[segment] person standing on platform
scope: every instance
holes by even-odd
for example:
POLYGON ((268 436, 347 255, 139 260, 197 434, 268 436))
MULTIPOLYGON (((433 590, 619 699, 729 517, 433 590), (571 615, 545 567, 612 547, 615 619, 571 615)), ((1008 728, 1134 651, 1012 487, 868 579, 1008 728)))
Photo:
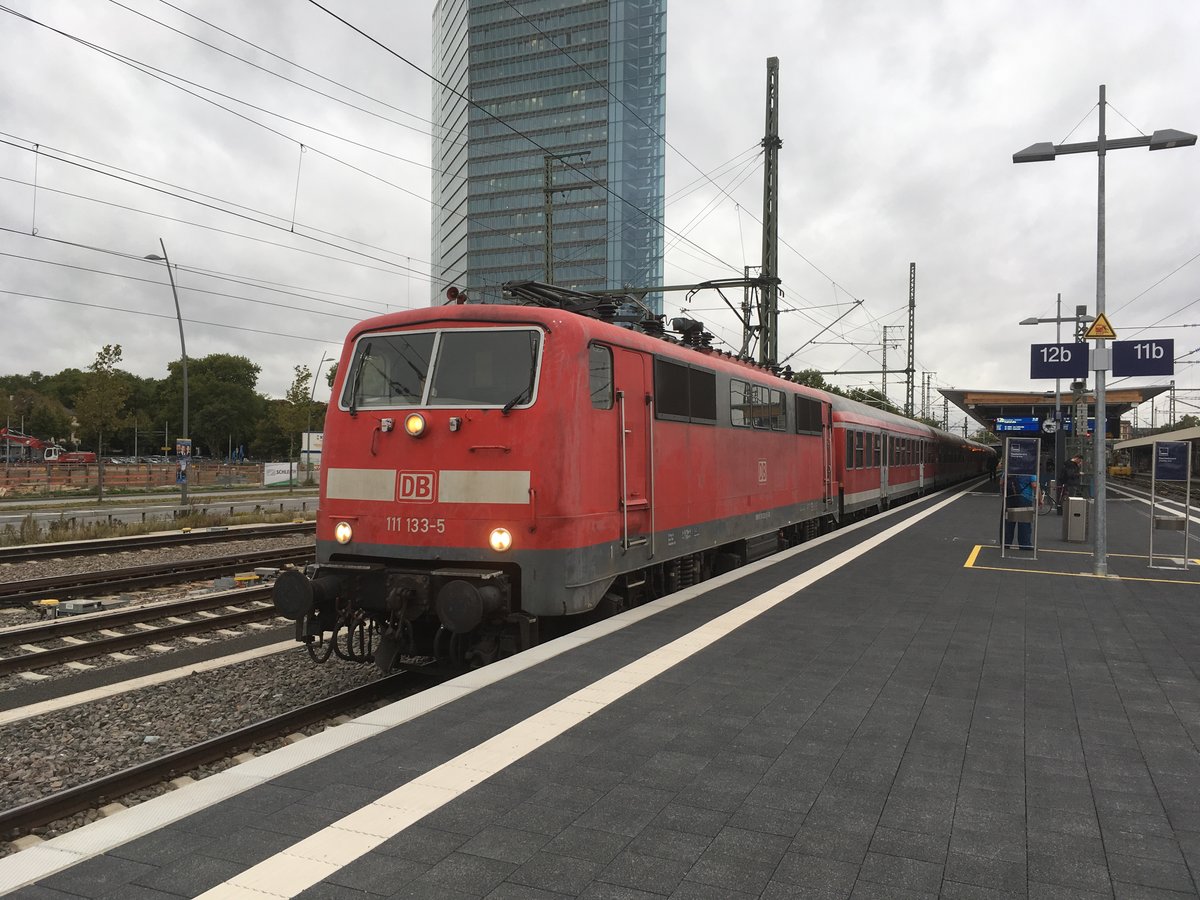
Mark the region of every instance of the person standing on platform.
POLYGON ((1060 476, 1060 481, 1057 501, 1058 513, 1062 514, 1065 497, 1079 496, 1079 492, 1083 459, 1081 455, 1077 454, 1064 463, 1062 472, 1060 476))
POLYGON ((989 482, 994 483, 997 479, 997 472, 999 464, 999 454, 995 453, 990 459, 988 463, 989 477, 989 482))
MULTIPOLYGON (((1030 475, 1009 475, 1006 479, 1006 509, 1034 507, 1037 495, 1037 477, 1030 475)), ((1032 516, 1029 521, 1023 522, 1004 521, 1004 546, 1015 546, 1023 550, 1033 550, 1032 527, 1032 516)))

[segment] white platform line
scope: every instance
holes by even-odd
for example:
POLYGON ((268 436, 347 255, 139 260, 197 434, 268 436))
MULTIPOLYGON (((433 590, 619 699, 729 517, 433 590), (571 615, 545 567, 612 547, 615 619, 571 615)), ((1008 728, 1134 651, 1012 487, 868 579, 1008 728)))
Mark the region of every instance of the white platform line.
POLYGON ((460 795, 642 685, 905 530, 956 498, 951 497, 760 595, 603 678, 439 766, 199 896, 204 900, 240 900, 295 897, 460 795))

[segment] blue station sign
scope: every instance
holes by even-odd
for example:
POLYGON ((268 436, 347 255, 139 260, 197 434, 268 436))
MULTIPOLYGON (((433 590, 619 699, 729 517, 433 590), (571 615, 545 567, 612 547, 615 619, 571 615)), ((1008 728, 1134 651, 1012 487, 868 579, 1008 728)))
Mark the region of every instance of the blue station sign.
POLYGON ((1115 341, 1111 344, 1112 356, 1112 371, 1114 376, 1156 376, 1173 375, 1174 347, 1173 339, 1157 339, 1133 341, 1115 341))
POLYGON ((1031 379, 1067 378, 1074 379, 1086 378, 1088 373, 1088 345, 1081 343, 1066 343, 1064 344, 1036 344, 1031 346, 1031 379))

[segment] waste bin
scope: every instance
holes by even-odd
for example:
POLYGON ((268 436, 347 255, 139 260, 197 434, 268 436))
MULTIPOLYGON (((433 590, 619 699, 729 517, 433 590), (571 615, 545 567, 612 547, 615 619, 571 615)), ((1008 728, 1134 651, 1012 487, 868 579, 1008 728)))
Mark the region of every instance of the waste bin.
POLYGON ((1067 542, 1086 542, 1088 538, 1088 527, 1089 503, 1087 499, 1082 497, 1068 497, 1064 499, 1063 520, 1063 540, 1067 542))

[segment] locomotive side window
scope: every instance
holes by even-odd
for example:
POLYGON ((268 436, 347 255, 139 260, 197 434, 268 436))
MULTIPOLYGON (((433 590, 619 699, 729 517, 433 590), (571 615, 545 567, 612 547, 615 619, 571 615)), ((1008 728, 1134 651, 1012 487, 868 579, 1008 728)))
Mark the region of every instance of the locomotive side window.
POLYGON ((503 406, 509 409, 518 405, 527 405, 533 400, 538 359, 539 332, 515 328, 485 331, 447 330, 442 332, 427 401, 428 406, 503 406))
POLYGON ((689 415, 689 388, 687 367, 656 358, 655 363, 655 392, 658 415, 671 416, 686 419, 689 415))
POLYGON ((750 427, 753 413, 754 391, 753 386, 740 380, 731 379, 730 386, 730 408, 731 424, 737 427, 750 427))
POLYGON ((716 377, 714 372, 655 358, 655 371, 656 417, 711 424, 716 423, 716 377))
POLYGON ((342 403, 350 409, 420 404, 431 358, 435 336, 434 332, 407 332, 409 333, 372 336, 361 341, 356 349, 350 376, 345 382, 342 403))
POLYGON ((591 343, 588 348, 589 362, 589 387, 592 407, 599 409, 611 409, 613 405, 613 365, 611 348, 591 343))
POLYGON ((689 367, 689 403, 690 417, 692 421, 705 421, 711 423, 715 423, 717 417, 716 406, 716 373, 707 370, 689 367))
POLYGON ((787 429, 787 420, 785 402, 783 392, 772 389, 769 393, 769 423, 772 430, 782 431, 787 429))
POLYGON ((794 409, 795 407, 796 432, 803 434, 822 434, 822 413, 820 401, 815 400, 799 395, 795 395, 794 409))

